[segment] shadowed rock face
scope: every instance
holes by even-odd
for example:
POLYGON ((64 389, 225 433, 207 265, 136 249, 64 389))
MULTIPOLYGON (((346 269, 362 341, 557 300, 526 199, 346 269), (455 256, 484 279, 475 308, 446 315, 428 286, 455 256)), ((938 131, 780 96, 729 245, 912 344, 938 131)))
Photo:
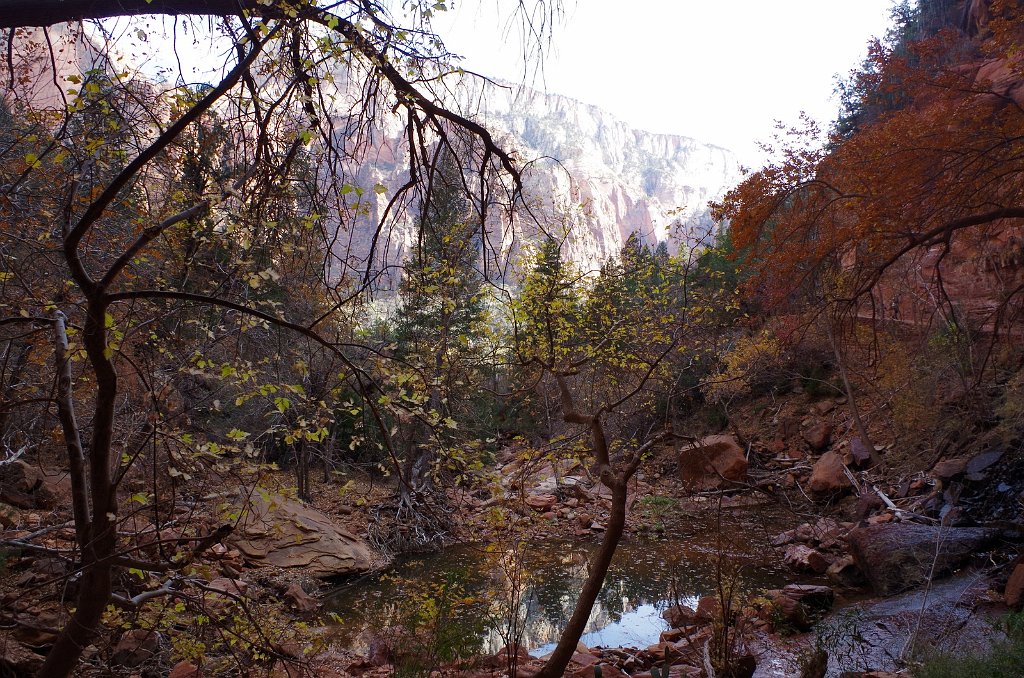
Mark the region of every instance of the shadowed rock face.
POLYGON ((942 578, 958 568, 999 536, 998 529, 938 527, 906 523, 867 526, 851 531, 848 537, 852 553, 859 567, 877 594, 887 596, 907 590, 925 582, 929 577, 942 578))
POLYGON ((970 35, 977 35, 988 23, 990 19, 990 14, 989 7, 992 0, 967 0, 964 4, 964 11, 961 28, 970 35))

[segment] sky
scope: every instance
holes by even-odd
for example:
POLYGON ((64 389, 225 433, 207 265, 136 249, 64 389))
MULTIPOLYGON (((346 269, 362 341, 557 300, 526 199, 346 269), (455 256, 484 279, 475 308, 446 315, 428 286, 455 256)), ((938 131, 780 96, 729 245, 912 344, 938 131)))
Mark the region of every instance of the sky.
POLYGON ((543 73, 525 73, 517 28, 508 29, 508 16, 513 0, 467 0, 438 15, 434 25, 450 50, 464 57, 463 68, 490 76, 527 84, 594 104, 642 130, 689 136, 731 149, 746 166, 757 167, 766 159, 756 145, 771 138, 777 119, 790 126, 797 123, 802 110, 826 126, 835 116, 839 105, 833 94, 837 75, 845 75, 863 61, 870 38, 885 36, 894 0, 563 0, 564 15, 553 27, 552 43, 543 61, 543 73))
MULTIPOLYGON (((554 22, 543 59, 525 64, 518 28, 508 26, 516 0, 446 0, 448 10, 435 13, 434 28, 451 51, 461 56, 463 68, 495 78, 526 84, 594 104, 639 129, 688 136, 732 150, 747 168, 759 168, 766 160, 757 143, 771 140, 778 120, 791 127, 804 111, 826 128, 839 110, 834 93, 837 76, 847 74, 865 59, 869 39, 886 34, 894 0, 605 0, 523 0, 526 7, 562 5, 562 16, 554 22)), ((178 34, 181 57, 187 70, 224 63, 202 48, 209 42, 187 30, 178 34)), ((156 63, 172 69, 168 38, 151 40, 148 51, 156 63)), ((109 25, 125 39, 134 40, 137 24, 122 20, 109 25)), ((400 7, 403 0, 382 0, 391 7, 400 7)), ((203 20, 191 24, 203 29, 203 20)))

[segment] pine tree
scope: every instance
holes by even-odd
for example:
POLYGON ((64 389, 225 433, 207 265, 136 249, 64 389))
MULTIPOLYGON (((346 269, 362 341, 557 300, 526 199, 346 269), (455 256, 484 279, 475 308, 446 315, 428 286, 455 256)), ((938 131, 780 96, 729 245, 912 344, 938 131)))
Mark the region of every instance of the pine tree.
POLYGON ((461 169, 453 155, 449 153, 442 157, 421 207, 419 235, 415 250, 405 266, 394 333, 396 356, 407 363, 416 375, 412 380, 415 416, 404 432, 404 494, 429 491, 434 485, 432 470, 441 448, 450 456, 456 422, 470 413, 471 385, 479 378, 480 357, 476 340, 483 330, 485 314, 482 291, 483 279, 478 267, 480 255, 479 224, 475 222, 465 193, 461 169))

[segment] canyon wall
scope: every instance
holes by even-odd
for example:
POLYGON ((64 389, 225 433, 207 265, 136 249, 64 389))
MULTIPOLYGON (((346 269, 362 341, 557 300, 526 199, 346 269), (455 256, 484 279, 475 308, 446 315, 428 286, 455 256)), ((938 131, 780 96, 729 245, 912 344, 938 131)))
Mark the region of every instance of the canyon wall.
MULTIPOLYGON (((636 129, 599 108, 569 98, 520 86, 466 79, 454 92, 457 107, 490 130, 499 144, 525 165, 523 203, 530 208, 494 215, 488 225, 489 241, 498 258, 508 259, 547 233, 564 240, 563 255, 585 271, 597 270, 604 261, 619 253, 628 236, 635 232, 652 248, 665 241, 673 253, 681 246, 705 241, 713 228, 707 202, 720 198, 741 177, 738 162, 729 150, 683 136, 651 133, 636 129)), ((380 185, 387 189, 371 198, 368 212, 347 231, 343 244, 352 267, 366 266, 369 236, 394 192, 408 180, 408 155, 395 130, 378 130, 362 166, 352 173, 355 184, 365 187, 380 185)), ((371 268, 382 271, 401 262, 415 242, 414 220, 417 207, 412 205, 407 216, 379 238, 371 268)), ((493 268, 500 271, 504 262, 498 260, 493 268)), ((394 285, 394 275, 382 286, 394 285)))

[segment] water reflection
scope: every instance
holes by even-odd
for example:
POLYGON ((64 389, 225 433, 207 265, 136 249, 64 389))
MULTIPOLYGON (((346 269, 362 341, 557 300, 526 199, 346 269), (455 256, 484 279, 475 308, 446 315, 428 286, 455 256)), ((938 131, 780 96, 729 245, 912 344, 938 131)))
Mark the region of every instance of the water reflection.
MULTIPOLYGON (((530 544, 520 553, 462 546, 441 553, 402 562, 388 572, 340 588, 328 598, 327 609, 336 611, 341 621, 341 634, 354 650, 366 652, 372 640, 402 631, 403 637, 413 628, 428 634, 453 634, 466 640, 465 651, 494 653, 509 642, 511 621, 521 622, 522 644, 538 656, 550 651, 570 616, 587 573, 587 562, 597 545, 577 542, 530 544)), ((655 541, 631 541, 621 544, 589 621, 583 641, 589 646, 646 646, 656 642, 665 625, 660 614, 674 600, 695 606, 697 599, 715 591, 718 554, 689 538, 655 541)), ((740 550, 725 553, 723 560, 729 567, 742 567, 744 584, 752 589, 781 585, 784 579, 781 572, 771 569, 760 555, 766 554, 758 539, 748 539, 740 550)))

